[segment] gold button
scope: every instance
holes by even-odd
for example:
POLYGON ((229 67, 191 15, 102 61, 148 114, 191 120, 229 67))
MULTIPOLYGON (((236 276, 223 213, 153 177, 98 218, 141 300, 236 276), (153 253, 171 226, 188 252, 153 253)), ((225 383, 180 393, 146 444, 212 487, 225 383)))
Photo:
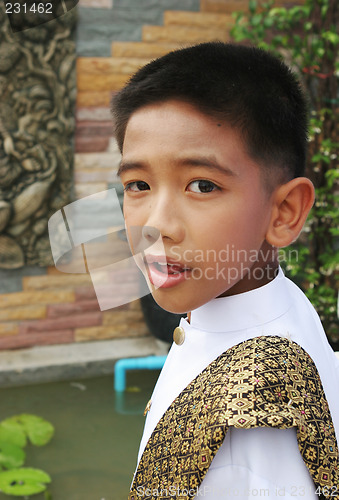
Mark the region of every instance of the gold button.
POLYGON ((182 345, 184 343, 185 339, 185 332, 183 328, 181 327, 176 327, 173 333, 173 338, 174 342, 178 345, 182 345))

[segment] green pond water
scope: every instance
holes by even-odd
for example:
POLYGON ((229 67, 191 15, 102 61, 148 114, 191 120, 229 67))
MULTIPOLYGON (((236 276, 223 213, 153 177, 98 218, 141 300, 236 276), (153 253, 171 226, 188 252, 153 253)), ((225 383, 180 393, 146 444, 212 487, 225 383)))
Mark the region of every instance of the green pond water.
MULTIPOLYGON (((115 395, 113 385, 113 376, 95 378, 0 389, 0 420, 21 413, 33 413, 50 421, 55 427, 55 434, 50 443, 40 448, 28 444, 25 450, 27 455, 25 467, 34 467, 43 469, 51 476, 52 482, 48 488, 53 500, 126 500, 136 463, 138 449, 144 423, 143 411, 150 396, 159 373, 158 371, 130 371, 127 376, 127 391, 122 395, 115 395)), ((24 498, 10 496, 0 493, 0 500, 24 498)), ((43 494, 29 497, 34 500, 41 500, 45 498, 43 494)))

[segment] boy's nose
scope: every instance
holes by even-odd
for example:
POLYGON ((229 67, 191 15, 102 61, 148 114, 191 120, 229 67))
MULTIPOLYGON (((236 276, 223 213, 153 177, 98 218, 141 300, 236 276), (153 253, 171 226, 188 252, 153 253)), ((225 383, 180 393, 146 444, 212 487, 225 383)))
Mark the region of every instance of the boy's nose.
POLYGON ((184 236, 184 227, 180 215, 180 208, 175 204, 172 198, 163 196, 156 201, 150 208, 150 212, 144 227, 144 237, 148 239, 149 242, 154 241, 159 238, 159 232, 163 239, 169 239, 176 243, 182 240, 184 236))
POLYGON ((152 244, 159 239, 160 233, 158 229, 154 227, 150 226, 143 226, 142 229, 142 238, 151 244, 152 244))

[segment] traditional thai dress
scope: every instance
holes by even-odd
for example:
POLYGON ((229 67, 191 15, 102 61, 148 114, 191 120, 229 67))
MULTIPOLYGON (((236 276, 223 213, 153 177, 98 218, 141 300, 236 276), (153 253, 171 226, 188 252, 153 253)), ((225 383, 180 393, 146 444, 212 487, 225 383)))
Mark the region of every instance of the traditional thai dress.
POLYGON ((138 463, 131 489, 129 499, 175 499, 202 498, 206 500, 295 499, 339 498, 338 444, 339 430, 339 361, 329 345, 317 313, 300 289, 286 277, 280 269, 276 278, 264 286, 245 293, 215 299, 191 312, 190 323, 187 318, 179 322, 185 337, 181 345, 173 344, 152 395, 139 452, 138 463))

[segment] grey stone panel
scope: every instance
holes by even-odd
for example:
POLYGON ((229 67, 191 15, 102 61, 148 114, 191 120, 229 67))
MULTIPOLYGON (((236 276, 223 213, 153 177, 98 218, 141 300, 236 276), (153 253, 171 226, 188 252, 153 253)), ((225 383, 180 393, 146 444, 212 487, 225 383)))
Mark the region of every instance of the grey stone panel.
POLYGON ((22 278, 26 276, 31 276, 46 275, 46 267, 30 266, 26 266, 18 269, 6 270, 0 269, 0 294, 9 293, 14 293, 22 291, 22 278))
POLYGON ((103 9, 84 9, 79 9, 79 19, 77 33, 77 56, 82 57, 109 57, 111 50, 111 43, 113 40, 124 41, 137 41, 141 39, 142 24, 136 23, 132 18, 130 22, 118 21, 114 11, 106 11, 103 9))
POLYGON ((84 8, 78 7, 77 46, 77 57, 109 57, 111 49, 111 42, 116 41, 140 41, 142 34, 142 27, 144 24, 159 25, 163 25, 163 12, 166 10, 176 10, 199 11, 200 0, 114 0, 113 9, 84 8))
POLYGON ((200 0, 114 0, 114 9, 126 9, 147 10, 153 9, 154 10, 187 10, 198 11, 200 6, 200 0))

